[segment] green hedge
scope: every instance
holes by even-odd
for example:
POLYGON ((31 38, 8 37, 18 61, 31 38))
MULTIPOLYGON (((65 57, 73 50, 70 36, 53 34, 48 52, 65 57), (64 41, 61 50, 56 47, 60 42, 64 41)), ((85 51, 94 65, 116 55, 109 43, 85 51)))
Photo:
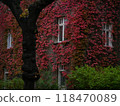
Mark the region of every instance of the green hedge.
MULTIPOLYGON (((99 67, 96 68, 85 65, 84 67, 76 67, 76 68, 72 73, 68 75, 69 79, 67 81, 68 89, 76 89, 81 90, 79 89, 88 90, 103 90, 101 89, 109 90, 113 90, 120 89, 120 66, 114 67, 110 67, 110 66, 105 68, 99 67)), ((44 71, 45 72, 41 73, 42 75, 42 77, 37 81, 36 85, 36 89, 45 90, 49 90, 58 89, 58 85, 56 81, 51 77, 53 77, 52 73, 48 71, 44 71)), ((15 79, 5 81, 1 81, 0 79, 0 89, 23 89, 24 83, 22 79, 20 78, 13 78, 15 79)))
POLYGON ((69 89, 75 89, 90 90, 104 90, 102 89, 109 90, 113 90, 120 89, 120 66, 114 67, 110 67, 110 66, 105 68, 99 67, 96 68, 87 66, 86 64, 84 67, 79 67, 81 68, 75 67, 77 68, 73 71, 72 72, 72 73, 68 75, 69 79, 67 80, 68 88, 69 89))
POLYGON ((12 90, 19 89, 17 90, 23 89, 24 83, 22 79, 20 78, 15 78, 11 80, 1 81, 0 82, 0 89, 5 89, 12 90))
MULTIPOLYGON (((53 77, 52 72, 48 71, 44 71, 40 74, 42 74, 42 77, 38 80, 36 84, 36 88, 34 89, 41 90, 57 90, 58 89, 58 85, 56 80, 53 79, 53 77)), ((5 81, 1 80, 0 81, 0 89, 7 89, 12 90, 19 89, 23 89, 24 85, 24 83, 22 79, 20 78, 13 78, 15 79, 5 81)))

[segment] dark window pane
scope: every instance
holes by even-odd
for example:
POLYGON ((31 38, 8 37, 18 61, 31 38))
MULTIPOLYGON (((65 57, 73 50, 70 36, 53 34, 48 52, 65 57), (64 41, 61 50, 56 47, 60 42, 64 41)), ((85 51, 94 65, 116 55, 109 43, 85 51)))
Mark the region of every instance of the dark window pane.
POLYGON ((106 41, 108 47, 109 44, 109 31, 107 31, 106 36, 106 41))
POLYGON ((66 35, 66 24, 64 27, 64 40, 67 40, 66 35))
POLYGON ((104 36, 105 35, 105 31, 103 31, 104 36))
POLYGON ((63 30, 63 26, 60 26, 59 29, 60 33, 59 31, 59 41, 62 41, 63 30))
POLYGON ((62 24, 63 22, 63 18, 59 19, 59 24, 62 24))
POLYGON ((105 29, 105 24, 103 24, 103 29, 105 29))
POLYGON ((106 24, 106 29, 109 29, 109 24, 106 24))
POLYGON ((65 85, 65 78, 62 74, 62 72, 60 72, 61 74, 61 85, 65 85))

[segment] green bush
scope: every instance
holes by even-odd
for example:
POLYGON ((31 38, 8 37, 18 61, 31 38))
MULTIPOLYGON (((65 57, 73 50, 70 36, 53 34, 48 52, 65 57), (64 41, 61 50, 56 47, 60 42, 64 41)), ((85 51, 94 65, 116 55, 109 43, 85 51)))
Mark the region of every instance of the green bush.
POLYGON ((53 80, 52 76, 53 78, 53 76, 51 72, 49 71, 44 71, 43 73, 42 71, 42 75, 41 78, 37 81, 36 85, 36 89, 43 90, 57 90, 58 88, 57 82, 53 80))
POLYGON ((4 87, 4 83, 1 79, 0 81, 0 89, 3 89, 4 87))
MULTIPOLYGON (((53 77, 52 72, 48 71, 44 71, 40 74, 42 74, 42 76, 36 83, 36 88, 34 89, 41 90, 54 90, 58 89, 58 85, 56 81, 56 80, 53 79, 53 77)), ((24 83, 22 79, 20 78, 16 78, 18 77, 15 78, 11 80, 5 80, 7 81, 0 80, 0 89, 5 89, 12 90, 19 89, 23 89, 24 85, 24 83)))
POLYGON ((20 78, 15 78, 11 80, 1 81, 0 82, 0 89, 7 89, 11 90, 12 88, 12 90, 19 89, 23 89, 24 83, 22 79, 20 78))
POLYGON ((23 89, 24 83, 24 81, 20 78, 15 78, 12 80, 13 82, 14 89, 23 89))
POLYGON ((86 65, 83 67, 79 67, 81 68, 75 67, 77 68, 73 71, 72 72, 72 73, 68 75, 69 79, 67 80, 68 88, 71 89, 77 89, 92 90, 92 89, 97 90, 103 90, 101 89, 111 90, 120 89, 120 66, 114 67, 110 67, 110 66, 105 68, 99 67, 99 71, 94 68, 95 67, 90 67, 86 65))

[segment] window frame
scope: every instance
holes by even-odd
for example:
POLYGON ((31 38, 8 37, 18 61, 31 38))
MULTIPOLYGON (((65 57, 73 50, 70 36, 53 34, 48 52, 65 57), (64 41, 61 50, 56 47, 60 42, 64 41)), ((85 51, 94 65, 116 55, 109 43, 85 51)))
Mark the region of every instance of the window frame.
POLYGON ((11 49, 9 48, 13 47, 12 44, 13 39, 11 33, 8 33, 7 38, 7 49, 11 49))
POLYGON ((60 65, 59 64, 58 73, 58 85, 60 89, 66 89, 66 85, 65 80, 66 80, 64 76, 64 82, 62 82, 63 76, 62 77, 62 72, 65 72, 64 66, 60 65), (62 84, 63 83, 65 84, 62 84))
POLYGON ((113 48, 112 40, 113 42, 112 29, 113 25, 112 24, 104 23, 102 25, 102 36, 104 33, 105 37, 105 42, 104 46, 108 47, 112 47, 113 48), (107 29, 107 27, 108 27, 108 28, 107 29), (107 33, 108 33, 108 34, 107 35, 107 33))
POLYGON ((58 18, 58 43, 63 42, 61 41, 65 41, 65 26, 68 24, 66 22, 68 21, 67 18, 63 17, 59 17, 61 18, 58 18), (60 39, 60 27, 62 27, 62 38, 61 36, 62 40, 60 40, 60 39), (62 20, 62 24, 61 22, 62 20))
MULTIPOLYGON (((8 70, 4 67, 3 69, 4 73, 4 81, 5 81, 9 80, 8 76, 9 74, 8 70)), ((6 89, 5 83, 4 85, 4 89, 6 89)))
POLYGON ((4 70, 4 81, 8 80, 8 75, 9 73, 7 69, 5 67, 4 70))

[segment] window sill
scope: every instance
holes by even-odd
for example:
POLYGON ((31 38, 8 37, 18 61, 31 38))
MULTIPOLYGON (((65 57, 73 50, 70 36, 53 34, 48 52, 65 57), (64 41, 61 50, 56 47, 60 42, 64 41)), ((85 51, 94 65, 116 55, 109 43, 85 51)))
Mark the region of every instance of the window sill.
POLYGON ((112 46, 104 45, 104 47, 111 48, 115 48, 112 46))
POLYGON ((11 47, 6 49, 10 50, 8 49, 13 49, 13 47, 11 47))
POLYGON ((62 69, 59 69, 60 72, 64 72, 66 70, 62 69))
POLYGON ((64 85, 59 85, 59 89, 62 90, 66 90, 66 86, 64 85))
POLYGON ((66 41, 55 42, 54 45, 61 44, 67 44, 71 41, 67 40, 64 40, 66 41))

